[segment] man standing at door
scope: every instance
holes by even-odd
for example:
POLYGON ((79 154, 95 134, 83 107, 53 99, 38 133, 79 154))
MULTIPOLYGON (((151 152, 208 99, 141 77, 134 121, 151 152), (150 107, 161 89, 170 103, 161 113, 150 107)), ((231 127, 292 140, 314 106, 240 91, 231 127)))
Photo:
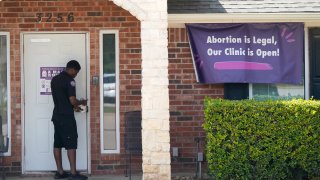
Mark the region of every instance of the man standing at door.
POLYGON ((77 75, 81 68, 80 64, 76 60, 72 60, 67 63, 66 70, 62 72, 56 76, 52 79, 51 84, 52 95, 54 103, 54 107, 52 119, 54 126, 54 156, 57 168, 57 171, 55 175, 55 179, 67 178, 70 180, 84 180, 88 177, 80 174, 76 170, 76 156, 77 142, 78 136, 76 123, 74 113, 74 111, 78 112, 81 110, 79 105, 86 105, 88 100, 81 100, 81 101, 76 98, 76 83, 74 79, 77 75), (61 148, 64 147, 67 151, 68 158, 70 163, 71 175, 63 171, 62 163, 61 148))

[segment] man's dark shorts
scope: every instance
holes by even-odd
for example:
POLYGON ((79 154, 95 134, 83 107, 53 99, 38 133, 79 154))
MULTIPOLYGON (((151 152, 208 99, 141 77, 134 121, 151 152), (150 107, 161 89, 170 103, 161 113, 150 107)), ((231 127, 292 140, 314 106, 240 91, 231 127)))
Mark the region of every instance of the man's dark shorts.
POLYGON ((54 114, 52 118, 52 119, 54 126, 54 148, 63 148, 63 147, 68 150, 69 149, 77 149, 77 142, 78 136, 76 123, 74 115, 68 115, 54 114))

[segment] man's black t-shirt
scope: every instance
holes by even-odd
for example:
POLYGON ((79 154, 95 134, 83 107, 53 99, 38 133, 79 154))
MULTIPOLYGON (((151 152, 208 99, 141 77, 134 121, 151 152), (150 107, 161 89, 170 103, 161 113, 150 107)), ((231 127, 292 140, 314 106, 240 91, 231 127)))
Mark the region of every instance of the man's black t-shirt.
POLYGON ((68 115, 73 115, 74 113, 73 107, 69 99, 69 97, 74 96, 76 96, 76 92, 75 88, 76 84, 73 78, 64 71, 52 78, 51 85, 52 95, 54 103, 54 107, 53 114, 68 115))

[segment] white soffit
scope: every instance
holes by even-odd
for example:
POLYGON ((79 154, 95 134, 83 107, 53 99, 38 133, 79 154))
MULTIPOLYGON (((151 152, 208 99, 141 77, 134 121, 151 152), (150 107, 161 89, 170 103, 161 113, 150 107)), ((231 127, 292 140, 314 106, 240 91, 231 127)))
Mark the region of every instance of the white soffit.
POLYGON ((180 28, 185 27, 185 23, 243 23, 258 22, 256 23, 263 22, 301 22, 305 23, 305 26, 309 27, 313 27, 320 26, 320 13, 246 13, 235 13, 231 14, 223 13, 211 13, 207 14, 168 14, 168 28, 180 28))

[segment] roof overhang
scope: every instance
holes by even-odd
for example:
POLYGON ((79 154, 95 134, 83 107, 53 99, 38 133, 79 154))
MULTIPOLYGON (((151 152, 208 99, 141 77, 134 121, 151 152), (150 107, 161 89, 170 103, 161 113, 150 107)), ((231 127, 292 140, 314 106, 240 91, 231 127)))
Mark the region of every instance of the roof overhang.
POLYGON ((320 13, 210 13, 208 14, 168 14, 168 28, 180 28, 185 27, 185 23, 234 23, 267 22, 304 22, 306 27, 313 27, 320 26, 320 13))

